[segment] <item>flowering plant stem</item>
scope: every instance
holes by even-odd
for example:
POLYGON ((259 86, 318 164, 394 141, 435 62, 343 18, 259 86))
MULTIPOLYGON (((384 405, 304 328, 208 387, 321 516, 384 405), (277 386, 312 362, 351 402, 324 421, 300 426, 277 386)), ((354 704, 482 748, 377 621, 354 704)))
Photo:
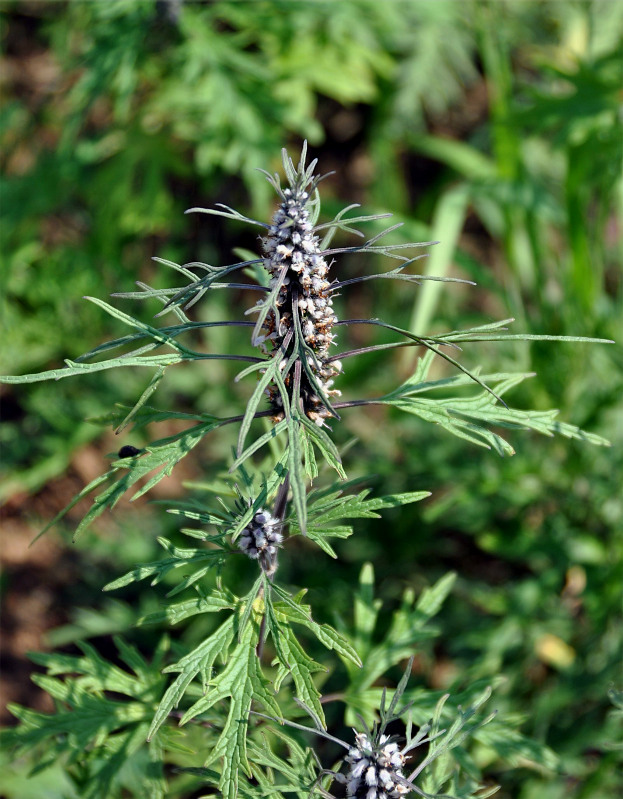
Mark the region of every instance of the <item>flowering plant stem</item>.
MULTIPOLYGON (((564 337, 508 334, 505 321, 434 336, 419 335, 378 319, 338 319, 333 305, 336 294, 363 280, 466 282, 440 274, 418 275, 406 270, 422 256, 412 251, 436 243, 386 243, 385 237, 399 228, 396 224, 367 239, 356 226, 383 219, 386 215, 347 216, 353 205, 321 224, 316 160, 307 165, 305 145, 297 166, 283 151, 286 188, 277 175, 266 174, 280 201, 271 223, 252 219, 228 207, 190 210, 253 225, 263 230, 260 256, 222 266, 196 262, 180 265, 157 258, 188 281, 173 289, 154 289, 140 282, 138 291, 115 296, 158 301, 177 322, 157 329, 98 299, 88 298, 134 331, 99 346, 57 371, 2 379, 10 383, 55 379, 118 367, 156 367, 155 374, 134 406, 114 412, 111 420, 117 432, 169 419, 186 420, 191 426, 139 449, 126 444, 108 472, 90 483, 51 524, 57 522, 80 498, 99 490, 77 534, 148 475, 133 499, 147 492, 212 431, 235 423, 240 427, 229 476, 217 504, 197 500, 174 503, 170 511, 194 526, 180 531, 195 542, 187 549, 161 537, 165 557, 137 566, 105 587, 108 592, 150 578, 153 586, 175 573, 184 575, 158 610, 138 623, 174 625, 217 617, 199 643, 170 655, 166 635, 149 661, 119 638, 119 657, 130 672, 103 659, 91 645, 81 645, 84 657, 36 656, 50 671, 40 682, 63 708, 52 716, 12 707, 21 723, 8 737, 22 751, 37 742, 62 755, 79 796, 106 799, 121 795, 127 786, 122 766, 142 747, 148 747, 138 784, 153 797, 167 796, 166 776, 175 746, 175 724, 194 724, 202 733, 200 764, 185 769, 202 784, 216 786, 225 798, 329 795, 333 783, 357 799, 392 799, 411 793, 426 797, 485 797, 495 790, 482 790, 467 742, 487 725, 489 739, 495 739, 497 718, 478 714, 491 689, 471 686, 460 704, 421 690, 419 700, 408 699, 408 681, 417 646, 433 632, 428 626, 453 585, 454 575, 447 576, 416 598, 409 591, 380 640, 373 640, 379 606, 373 597, 373 571, 364 565, 351 627, 342 621, 338 628, 316 621, 302 596, 279 581, 279 551, 300 535, 335 559, 334 539, 346 539, 354 530, 345 520, 378 516, 378 511, 420 501, 430 494, 421 490, 375 498, 347 477, 332 429, 344 411, 373 404, 394 407, 472 443, 508 456, 514 450, 498 430, 524 429, 606 444, 602 438, 557 420, 555 411, 529 411, 511 408, 503 397, 530 375, 506 373, 484 374, 459 360, 463 344, 518 339, 556 341, 564 337), (147 405, 169 368, 182 362, 222 359, 247 363, 235 380, 250 376, 256 379, 244 412, 227 417, 162 410, 147 405), (414 371, 405 382, 380 397, 341 398, 340 378, 353 357, 412 346, 421 353, 414 371), (256 320, 192 322, 187 312, 214 289, 253 287, 261 296, 247 313, 256 320), (346 704, 346 722, 357 727, 347 742, 328 732, 318 674, 327 671, 327 651, 341 662, 348 684, 337 694, 346 704), (205 353, 179 341, 186 333, 223 325, 250 329, 255 355, 205 353), (335 257, 360 254, 382 256, 398 263, 392 270, 355 278, 335 277, 335 257), (338 336, 348 325, 369 325, 391 331, 398 340, 332 353, 338 336), (225 565, 241 553, 257 564, 258 574, 245 594, 237 597, 222 580, 225 565), (408 662, 390 702, 378 682, 389 667, 408 662), (343 748, 337 762, 322 764, 313 747, 317 737, 343 748), (434 380, 428 375, 435 357, 453 368, 453 374, 434 380), (338 231, 364 239, 359 246, 337 247, 331 243, 338 231), (260 274, 260 285, 229 281, 230 274, 260 274), (253 438, 254 421, 269 417, 273 425, 253 438), (318 457, 338 475, 335 482, 327 481, 318 457), (304 712, 313 720, 310 728, 296 720, 304 712), (419 763, 412 759, 420 746, 428 746, 419 763), (303 746, 300 731, 311 733, 303 746)), ((540 748, 541 764, 553 765, 553 754, 540 748)))

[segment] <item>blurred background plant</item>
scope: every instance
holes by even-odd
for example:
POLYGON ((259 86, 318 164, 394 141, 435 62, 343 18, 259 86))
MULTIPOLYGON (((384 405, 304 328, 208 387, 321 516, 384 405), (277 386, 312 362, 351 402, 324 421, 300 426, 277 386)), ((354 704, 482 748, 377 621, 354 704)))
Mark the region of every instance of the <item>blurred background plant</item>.
MULTIPOLYGON (((623 314, 620 254, 623 201, 622 163, 623 4, 616 2, 487 2, 342 0, 338 3, 118 0, 48 3, 2 2, 4 108, 2 112, 2 374, 49 369, 120 333, 116 323, 80 297, 129 290, 136 279, 164 287, 171 278, 150 257, 222 263, 234 248, 256 245, 236 223, 182 215, 187 207, 223 202, 267 219, 274 203, 256 166, 277 165, 280 148, 307 138, 324 171, 339 170, 327 181, 323 206, 328 215, 347 202, 361 202, 368 214, 393 210, 407 240, 440 239, 424 268, 429 273, 475 279, 477 289, 426 283, 411 294, 383 282, 349 293, 348 317, 379 316, 423 335, 515 316, 517 331, 619 338, 623 314)), ((378 437, 385 409, 351 415, 337 432, 349 446, 349 476, 373 470, 378 491, 431 490, 430 501, 395 512, 381 538, 378 524, 363 522, 336 562, 285 559, 281 572, 293 582, 311 586, 321 607, 328 580, 326 616, 348 609, 362 559, 374 560, 379 594, 391 608, 409 585, 420 589, 451 569, 459 573, 457 586, 438 618, 444 635, 414 666, 422 683, 440 690, 502 674, 495 704, 561 757, 559 771, 533 770, 528 762, 503 772, 495 752, 480 741, 477 762, 506 798, 615 797, 621 776, 612 742, 617 736, 607 689, 621 678, 621 582, 623 578, 623 355, 620 347, 526 343, 483 345, 471 356, 488 371, 502 371, 511 364, 539 375, 516 392, 515 405, 561 409, 561 418, 612 439, 612 450, 516 435, 517 455, 503 461, 397 415, 378 437)), ((42 700, 22 677, 24 651, 88 638, 114 653, 108 637, 132 624, 131 606, 153 611, 158 599, 145 587, 136 587, 119 600, 102 599, 101 586, 128 565, 155 557, 157 535, 176 535, 175 526, 147 505, 124 504, 76 549, 65 545, 73 522, 27 551, 28 541, 86 482, 105 470, 106 456, 123 444, 97 422, 115 402, 130 402, 145 386, 146 377, 123 372, 57 383, 4 388, 1 432, 5 543, 3 684, 12 698, 33 705, 42 700)), ((157 394, 159 405, 210 412, 242 402, 227 365, 210 363, 209 372, 181 369, 157 394)), ((376 394, 412 365, 406 357, 374 353, 348 369, 340 382, 344 393, 376 394)), ((160 489, 173 497, 226 455, 230 440, 224 436, 190 458, 160 489)), ((243 349, 239 333, 225 327, 210 336, 210 348, 243 349)), ((2 789, 7 796, 27 796, 19 769, 2 789)), ((226 299, 210 299, 210 319, 228 318, 226 299)), ((348 342, 364 347, 373 334, 357 328, 348 342)), ((125 310, 145 316, 145 308, 123 300, 125 310)), ((347 258, 339 260, 340 274, 354 275, 347 258)))

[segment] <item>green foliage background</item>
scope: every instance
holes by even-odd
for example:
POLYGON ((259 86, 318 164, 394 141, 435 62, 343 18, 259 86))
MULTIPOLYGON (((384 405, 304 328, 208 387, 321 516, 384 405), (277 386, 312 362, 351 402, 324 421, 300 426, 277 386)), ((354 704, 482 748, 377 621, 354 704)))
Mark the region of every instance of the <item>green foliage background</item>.
MULTIPOLYGON (((166 287, 169 276, 149 258, 224 263, 233 248, 255 245, 235 222, 182 216, 187 207, 225 202, 264 220, 274 207, 270 189, 255 167, 276 170, 282 145, 296 152, 306 137, 323 170, 337 169, 324 190, 326 211, 357 201, 370 213, 393 210, 408 239, 439 239, 425 267, 429 273, 473 278, 479 287, 466 289, 430 283, 410 293, 388 284, 350 294, 342 316, 378 316, 419 333, 436 333, 513 315, 521 332, 621 338, 622 137, 620 103, 623 6, 618 2, 288 1, 185 3, 121 0, 36 3, 24 1, 1 4, 6 102, 2 114, 2 374, 50 369, 120 333, 115 321, 81 298, 131 290, 135 279, 166 287)), ((538 373, 513 399, 521 407, 560 408, 561 418, 612 440, 609 451, 566 439, 540 441, 518 432, 511 439, 518 454, 506 459, 428 429, 412 419, 375 410, 351 414, 335 433, 348 447, 349 478, 371 473, 379 493, 431 490, 428 502, 391 512, 384 523, 362 520, 333 563, 292 550, 280 567, 292 584, 309 585, 317 611, 329 618, 349 614, 362 560, 374 561, 379 594, 391 609, 408 586, 423 587, 453 569, 459 579, 438 620, 443 635, 418 660, 422 684, 441 689, 502 676, 494 701, 503 713, 523 721, 522 731, 552 747, 561 759, 556 770, 534 769, 528 760, 503 773, 492 750, 480 743, 479 764, 508 798, 613 797, 620 782, 608 688, 621 680, 621 653, 623 362, 621 347, 527 343, 482 346, 468 354, 488 372, 513 366, 538 373)), ((123 373, 3 390, 2 500, 36 496, 70 467, 89 441, 102 458, 118 445, 92 420, 143 391, 145 376, 123 373)), ((125 630, 132 621, 130 606, 155 611, 159 599, 147 587, 135 587, 113 604, 97 593, 103 584, 138 561, 155 558, 157 534, 175 534, 175 524, 151 506, 124 507, 123 515, 105 519, 79 552, 72 600, 83 607, 49 636, 57 646, 125 630)), ((211 413, 242 406, 245 388, 231 385, 229 366, 180 370, 158 394, 159 405, 211 413)), ((403 356, 374 353, 347 369, 339 384, 345 395, 368 396, 390 388, 411 364, 403 356)), ((225 434, 193 457, 192 480, 210 474, 232 445, 225 434)), ((200 307, 201 318, 226 319, 233 310, 221 295, 200 307)), ((209 346, 243 352, 238 332, 224 328, 209 346)), ((8 797, 29 795, 18 769, 1 788, 8 797)), ((21 506, 35 533, 41 524, 23 498, 21 506)), ((47 797, 64 795, 60 775, 57 787, 48 780, 47 797)), ((341 259, 335 270, 352 276, 348 259, 341 259)), ((13 587, 9 569, 2 589, 9 597, 13 587)), ((146 307, 121 306, 147 319, 146 307)), ((357 346, 372 341, 353 331, 357 346)), ((233 311, 251 303, 238 296, 233 311)))

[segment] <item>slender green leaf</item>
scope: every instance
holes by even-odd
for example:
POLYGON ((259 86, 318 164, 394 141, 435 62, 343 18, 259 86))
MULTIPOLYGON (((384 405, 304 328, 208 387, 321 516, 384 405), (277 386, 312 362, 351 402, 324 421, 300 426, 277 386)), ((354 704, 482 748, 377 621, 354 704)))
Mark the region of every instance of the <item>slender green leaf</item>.
POLYGON ((313 633, 323 645, 329 649, 334 649, 344 658, 357 666, 361 666, 361 661, 357 653, 346 637, 339 633, 327 624, 319 624, 313 621, 309 607, 297 603, 285 590, 274 584, 271 588, 282 601, 274 606, 276 612, 280 613, 291 622, 303 625, 313 633))
POLYGON ((148 732, 148 740, 152 739, 158 730, 183 698, 191 682, 200 674, 204 690, 210 679, 216 657, 226 657, 234 637, 235 617, 232 615, 207 639, 173 665, 166 667, 165 672, 179 672, 178 676, 167 690, 159 704, 148 732))
POLYGON ((320 700, 321 695, 314 683, 311 675, 315 672, 324 671, 323 667, 307 655, 299 642, 296 638, 285 617, 273 608, 269 590, 266 595, 266 609, 267 627, 273 642, 280 665, 279 672, 275 681, 275 689, 278 690, 286 676, 291 675, 294 681, 298 699, 314 710, 325 727, 324 714, 320 700))
POLYGON ((216 745, 205 762, 209 765, 218 759, 222 759, 221 779, 219 786, 225 799, 236 799, 240 768, 249 774, 250 770, 247 755, 247 732, 249 712, 253 701, 257 701, 270 713, 280 720, 281 710, 262 672, 256 652, 259 630, 257 623, 248 623, 238 644, 230 654, 227 664, 221 674, 211 680, 209 690, 182 717, 181 724, 185 723, 210 709, 216 703, 229 698, 228 715, 216 745))

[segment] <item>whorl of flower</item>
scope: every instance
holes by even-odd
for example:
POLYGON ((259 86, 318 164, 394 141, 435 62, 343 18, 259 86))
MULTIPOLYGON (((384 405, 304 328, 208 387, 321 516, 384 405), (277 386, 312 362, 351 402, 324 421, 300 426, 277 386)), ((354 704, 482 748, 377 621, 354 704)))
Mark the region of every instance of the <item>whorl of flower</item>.
MULTIPOLYGON (((275 308, 269 311, 264 322, 265 339, 273 342, 273 355, 282 359, 284 370, 295 343, 295 332, 299 333, 310 350, 306 359, 311 373, 304 370, 300 377, 300 395, 303 412, 321 427, 325 418, 331 415, 323 398, 341 395, 338 390, 332 389, 333 379, 341 370, 341 363, 337 361, 329 362, 329 347, 334 341, 332 330, 337 318, 333 311, 327 276, 329 267, 320 249, 319 238, 315 235, 308 206, 310 199, 306 186, 311 183, 315 186, 319 179, 299 174, 290 188, 278 189, 282 201, 274 216, 266 237, 261 240, 266 257, 265 266, 271 276, 270 287, 276 293, 275 308), (312 382, 315 376, 317 380, 316 387, 312 382)), ((284 417, 283 400, 275 386, 267 389, 276 422, 284 417)), ((290 370, 283 378, 290 394, 295 374, 290 370)))
POLYGON ((380 735, 376 741, 370 739, 366 733, 355 733, 356 745, 350 749, 344 761, 350 766, 346 776, 347 796, 357 799, 395 799, 409 793, 411 789, 407 784, 402 769, 407 758, 399 749, 397 744, 386 735, 380 735))
POLYGON ((277 550, 283 541, 283 537, 280 531, 281 522, 266 511, 261 509, 255 513, 251 522, 243 531, 238 541, 238 548, 252 559, 258 560, 263 571, 270 575, 275 571, 277 550))

